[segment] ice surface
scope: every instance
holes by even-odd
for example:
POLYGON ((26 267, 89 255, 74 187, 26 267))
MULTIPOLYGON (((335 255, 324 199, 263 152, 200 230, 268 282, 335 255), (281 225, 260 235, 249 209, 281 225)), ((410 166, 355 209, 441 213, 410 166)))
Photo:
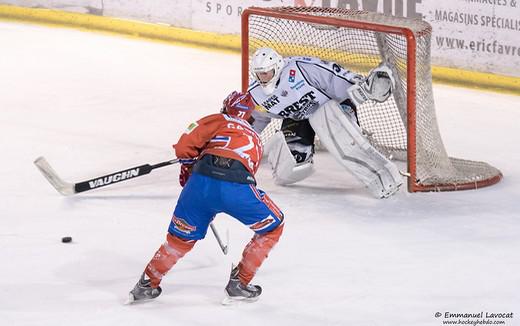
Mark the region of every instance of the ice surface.
MULTIPOLYGON (((267 165, 259 171, 259 184, 286 213, 285 233, 254 279, 265 291, 257 303, 229 308, 220 305, 232 262, 237 262, 252 233, 227 215, 218 216, 215 223, 220 232, 230 231, 230 254, 224 257, 210 233, 164 278, 162 296, 153 302, 128 307, 122 304, 157 247, 164 241, 172 210, 181 189, 177 182, 178 165, 159 169, 144 177, 72 197, 59 196, 31 162, 42 154, 66 181, 79 181, 144 163, 155 163, 172 158, 171 146, 190 122, 218 110, 225 95, 240 86, 240 56, 73 30, 0 22, 0 242, 0 324, 5 325, 249 325, 441 325, 443 319, 434 317, 435 312, 520 312, 520 158, 519 143, 520 97, 435 85, 435 100, 444 142, 451 156, 486 161, 503 170, 503 182, 481 190, 450 193, 409 194, 403 191, 389 200, 375 200, 325 153, 316 154, 317 174, 290 188, 273 185, 267 165), (61 243, 62 236, 73 236, 70 244, 61 243)), ((520 315, 506 325, 520 324, 520 315)))

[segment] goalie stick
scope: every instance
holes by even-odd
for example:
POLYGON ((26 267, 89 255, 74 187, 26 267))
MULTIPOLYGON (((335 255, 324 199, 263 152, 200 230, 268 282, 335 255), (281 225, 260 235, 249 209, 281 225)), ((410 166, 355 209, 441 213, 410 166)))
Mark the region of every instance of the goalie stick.
MULTIPOLYGON (((44 157, 40 156, 33 162, 43 175, 56 190, 62 195, 67 196, 95 189, 128 180, 134 178, 149 174, 152 170, 166 166, 172 165, 178 163, 179 159, 174 159, 158 163, 153 165, 145 164, 98 177, 76 183, 67 182, 60 178, 44 157)), ((229 237, 227 232, 227 242, 224 244, 215 226, 211 222, 210 225, 211 229, 224 255, 228 254, 228 247, 229 237)))

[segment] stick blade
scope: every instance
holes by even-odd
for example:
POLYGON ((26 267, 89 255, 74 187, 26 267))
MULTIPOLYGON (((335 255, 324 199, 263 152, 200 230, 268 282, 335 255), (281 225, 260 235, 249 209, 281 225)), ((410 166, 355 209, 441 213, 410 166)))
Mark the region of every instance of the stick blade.
POLYGON ((34 163, 39 170, 52 186, 61 194, 65 196, 68 196, 76 193, 75 189, 73 184, 66 182, 60 178, 54 170, 43 156, 36 158, 34 163))

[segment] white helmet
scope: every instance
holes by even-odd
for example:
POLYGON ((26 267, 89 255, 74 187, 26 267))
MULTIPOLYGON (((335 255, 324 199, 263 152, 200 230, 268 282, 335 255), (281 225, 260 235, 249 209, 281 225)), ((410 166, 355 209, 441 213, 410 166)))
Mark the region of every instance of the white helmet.
POLYGON ((272 93, 280 76, 284 63, 283 57, 271 48, 259 48, 253 55, 251 61, 250 70, 253 74, 254 78, 258 81, 266 94, 272 93), (273 77, 268 81, 261 81, 256 73, 264 73, 272 70, 274 71, 273 77))

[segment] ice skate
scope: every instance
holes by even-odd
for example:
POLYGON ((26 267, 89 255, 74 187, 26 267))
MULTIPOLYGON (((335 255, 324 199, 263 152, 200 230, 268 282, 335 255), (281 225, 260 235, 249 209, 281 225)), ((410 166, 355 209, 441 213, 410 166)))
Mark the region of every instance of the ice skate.
POLYGON ((136 302, 141 302, 153 299, 157 297, 161 294, 162 290, 160 287, 154 288, 151 287, 150 281, 144 272, 141 277, 132 290, 130 291, 128 300, 125 304, 130 304, 136 302))
POLYGON ((258 300, 262 290, 260 286, 251 284, 245 285, 240 282, 238 275, 238 267, 234 267, 231 272, 230 279, 225 289, 226 298, 222 302, 223 305, 229 305, 240 302, 253 302, 258 300))

